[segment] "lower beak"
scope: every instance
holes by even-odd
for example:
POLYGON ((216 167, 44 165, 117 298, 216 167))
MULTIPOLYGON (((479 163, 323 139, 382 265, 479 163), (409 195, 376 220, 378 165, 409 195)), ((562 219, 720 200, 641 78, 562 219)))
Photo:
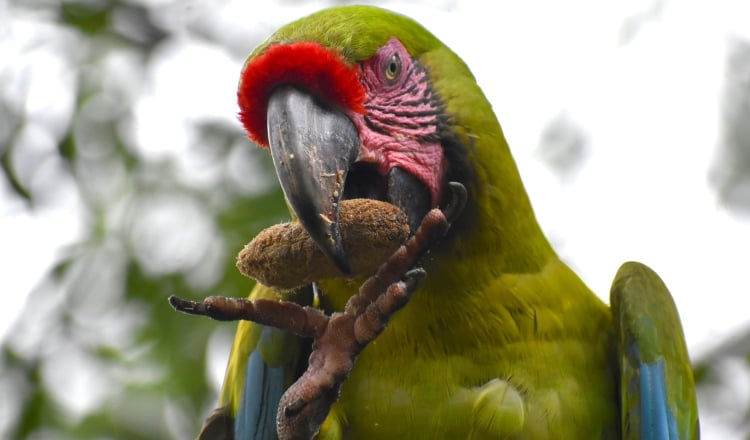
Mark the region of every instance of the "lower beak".
POLYGON ((328 106, 306 93, 291 86, 283 86, 274 91, 269 100, 267 113, 268 139, 275 169, 288 203, 299 220, 324 253, 345 273, 350 273, 339 230, 338 207, 343 195, 344 184, 348 171, 358 156, 360 143, 359 135, 352 121, 342 112, 328 106))

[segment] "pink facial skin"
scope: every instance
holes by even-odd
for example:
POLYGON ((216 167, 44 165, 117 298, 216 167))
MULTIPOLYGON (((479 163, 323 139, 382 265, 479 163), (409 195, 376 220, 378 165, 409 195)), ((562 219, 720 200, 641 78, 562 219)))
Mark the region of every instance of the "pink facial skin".
POLYGON ((394 167, 399 167, 418 178, 429 189, 433 207, 437 206, 440 199, 440 188, 445 168, 443 150, 438 140, 437 131, 438 116, 442 110, 429 84, 429 79, 423 67, 413 60, 404 47, 397 39, 391 38, 372 58, 361 65, 361 81, 365 91, 365 114, 354 112, 348 114, 355 124, 360 134, 362 144, 358 160, 375 164, 379 173, 385 176, 394 167))

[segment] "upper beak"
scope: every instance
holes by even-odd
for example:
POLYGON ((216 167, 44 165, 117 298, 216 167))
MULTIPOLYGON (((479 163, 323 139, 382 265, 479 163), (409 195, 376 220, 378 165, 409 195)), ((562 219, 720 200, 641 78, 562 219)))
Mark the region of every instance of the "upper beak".
POLYGON ((345 273, 351 273, 344 250, 339 229, 339 203, 343 196, 344 183, 349 169, 358 157, 360 140, 357 130, 352 121, 343 112, 327 106, 310 95, 291 86, 283 86, 274 91, 269 100, 267 112, 268 139, 276 172, 289 205, 302 224, 324 253, 345 273))

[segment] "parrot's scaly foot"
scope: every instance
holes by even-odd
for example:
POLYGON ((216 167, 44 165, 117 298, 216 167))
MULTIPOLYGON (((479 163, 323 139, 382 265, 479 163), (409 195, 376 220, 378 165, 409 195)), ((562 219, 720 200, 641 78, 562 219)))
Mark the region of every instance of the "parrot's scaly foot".
POLYGON ((356 357, 362 349, 382 332, 391 316, 406 303, 425 273, 420 269, 414 269, 406 273, 404 280, 391 284, 384 293, 378 296, 361 314, 355 315, 345 312, 332 314, 325 330, 315 337, 313 344, 313 351, 310 356, 307 370, 285 393, 280 400, 277 418, 279 439, 312 438, 319 430, 331 407, 338 397, 340 389, 351 371, 356 357))

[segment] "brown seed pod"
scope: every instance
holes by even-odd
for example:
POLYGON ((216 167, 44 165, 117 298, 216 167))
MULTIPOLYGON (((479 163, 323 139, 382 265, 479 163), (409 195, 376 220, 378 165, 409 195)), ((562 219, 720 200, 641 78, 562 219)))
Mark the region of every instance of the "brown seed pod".
MULTIPOLYGON (((322 279, 345 276, 322 252, 299 222, 290 222, 269 227, 257 235, 238 255, 237 266, 241 273, 267 286, 288 290, 322 279)), ((353 199, 342 201, 339 207, 339 223, 344 249, 348 258, 352 272, 348 277, 359 277, 371 275, 380 265, 408 239, 409 233, 408 219, 405 214, 396 207, 386 202, 367 199, 353 199)))

